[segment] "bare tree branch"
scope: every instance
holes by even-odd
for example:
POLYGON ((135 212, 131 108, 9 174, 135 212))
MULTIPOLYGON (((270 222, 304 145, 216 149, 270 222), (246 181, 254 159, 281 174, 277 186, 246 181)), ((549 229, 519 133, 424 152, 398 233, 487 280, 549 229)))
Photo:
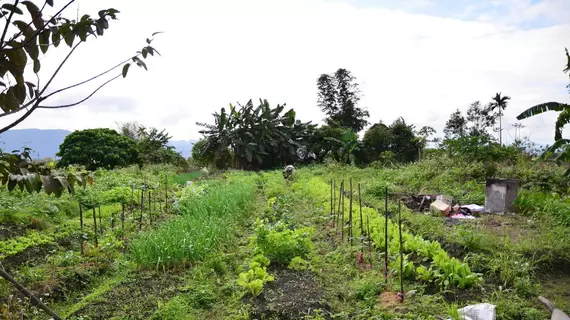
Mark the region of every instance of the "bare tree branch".
POLYGON ((53 106, 39 106, 36 108, 41 109, 56 109, 72 107, 80 104, 84 102, 90 98, 97 92, 109 83, 117 79, 123 75, 121 74, 118 75, 105 82, 95 90, 89 95, 83 99, 75 103, 65 105, 53 106))
MULTIPOLYGON (((10 25, 11 20, 12 20, 15 10, 12 10, 9 16, 5 27, 3 31, 2 35, 0 39, 0 43, 3 47, 6 34, 10 25)), ((19 0, 15 0, 14 7, 18 6, 19 0)))
MULTIPOLYGON (((45 99, 46 99, 53 95, 61 92, 81 85, 87 83, 100 77, 112 71, 121 66, 132 59, 132 57, 130 58, 125 60, 105 71, 97 75, 79 83, 60 89, 53 92, 46 96, 45 99)), ((136 57, 140 55, 141 54, 138 54, 133 57, 136 57)))
POLYGON ((53 80, 59 72, 63 66, 67 61, 76 49, 82 42, 81 40, 80 42, 75 45, 68 54, 58 67, 52 76, 48 81, 46 85, 40 92, 39 96, 43 95, 43 94, 47 89, 53 80))
POLYGON ((20 123, 24 120, 29 116, 31 115, 34 110, 38 107, 40 101, 37 102, 37 103, 21 117, 17 120, 5 127, 1 129, 0 130, 0 134, 1 134, 11 129, 20 123))

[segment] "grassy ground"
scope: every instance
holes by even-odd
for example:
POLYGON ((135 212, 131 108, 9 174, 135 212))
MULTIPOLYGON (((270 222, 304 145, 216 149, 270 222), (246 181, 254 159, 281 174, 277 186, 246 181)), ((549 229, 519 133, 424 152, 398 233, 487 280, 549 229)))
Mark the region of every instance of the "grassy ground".
MULTIPOLYGON (((517 206, 524 215, 486 215, 476 220, 451 223, 444 218, 414 212, 404 206, 402 212, 404 236, 404 302, 398 301, 396 293, 400 290, 399 249, 396 212, 398 201, 419 193, 448 193, 467 202, 482 203, 484 186, 466 173, 478 169, 458 170, 430 161, 402 168, 357 168, 332 165, 299 169, 292 181, 285 181, 280 172, 250 173, 234 172, 218 176, 215 180, 201 180, 191 187, 178 189, 172 174, 168 206, 173 214, 155 216, 152 226, 146 213, 139 232, 138 214, 127 214, 125 242, 119 229, 110 230, 110 220, 121 212, 121 205, 110 201, 102 206, 103 235, 99 236, 99 248, 93 245, 93 232, 89 231, 85 254, 81 255, 76 201, 67 195, 61 199, 0 193, 2 204, 8 207, 0 231, 0 254, 5 268, 64 317, 72 319, 434 319, 453 315, 456 309, 472 303, 489 302, 497 305, 497 319, 545 319, 549 316, 536 299, 539 294, 548 297, 561 309, 570 312, 570 233, 564 222, 568 215, 559 212, 567 199, 531 187, 522 191, 517 206), (350 210, 349 191, 344 194, 344 206, 334 205, 334 211, 345 207, 345 223, 340 223, 337 215, 331 216, 329 180, 346 181, 346 191, 352 177, 354 190, 352 244, 348 237, 351 227, 347 222, 350 210), (383 193, 387 185, 390 191, 389 258, 388 278, 384 276, 384 246, 383 193), (361 221, 356 190, 360 182, 364 217, 361 221), (37 221, 29 220, 31 211, 46 212, 35 216, 37 221), (459 268, 455 277, 448 269, 459 268), (368 242, 367 223, 371 230, 368 242)), ((122 186, 135 182, 163 181, 164 168, 142 173, 128 171, 101 173, 99 180, 100 190, 90 197, 112 199, 130 194, 122 186)), ((46 318, 4 282, 0 282, 0 315, 7 319, 46 318)), ((93 230, 92 217, 88 215, 86 229, 93 230)), ((340 198, 338 187, 334 198, 340 198)))

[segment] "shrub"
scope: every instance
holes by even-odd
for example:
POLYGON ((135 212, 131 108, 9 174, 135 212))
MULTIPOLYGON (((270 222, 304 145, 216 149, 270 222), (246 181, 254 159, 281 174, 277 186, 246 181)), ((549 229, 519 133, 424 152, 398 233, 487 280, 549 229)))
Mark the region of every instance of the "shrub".
POLYGON ((314 228, 304 228, 292 230, 287 228, 284 224, 279 223, 272 227, 263 223, 258 220, 255 232, 256 243, 259 250, 265 254, 270 260, 287 266, 293 258, 297 257, 306 258, 312 248, 311 236, 314 232, 314 228))

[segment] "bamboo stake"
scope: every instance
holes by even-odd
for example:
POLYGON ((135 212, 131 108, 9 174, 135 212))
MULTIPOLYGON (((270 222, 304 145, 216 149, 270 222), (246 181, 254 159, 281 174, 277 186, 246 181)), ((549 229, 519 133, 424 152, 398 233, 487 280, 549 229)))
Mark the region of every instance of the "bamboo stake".
POLYGON ((93 207, 92 210, 94 226, 94 234, 95 246, 98 247, 97 229, 97 227, 96 212, 95 207, 93 207))
POLYGON ((348 235, 350 239, 350 244, 352 247, 352 239, 354 236, 354 234, 352 228, 352 178, 350 178, 350 202, 348 205, 349 208, 348 213, 348 221, 349 225, 348 230, 348 235))
POLYGON ((341 208, 342 212, 341 231, 341 240, 344 241, 344 230, 346 221, 345 220, 345 215, 344 204, 345 200, 344 191, 344 182, 343 180, 342 193, 342 199, 341 197, 342 204, 341 208))
POLYGON ((103 227, 101 211, 101 207, 99 206, 98 206, 99 222, 99 226, 100 234, 103 235, 103 227))
POLYGON ((124 226, 125 208, 125 203, 123 198, 122 204, 121 221, 121 236, 124 244, 125 238, 124 226))
POLYGON ((372 264, 373 257, 372 252, 372 245, 370 232, 369 217, 369 216, 368 213, 366 217, 367 219, 366 223, 367 229, 368 247, 370 255, 370 264, 372 264))
POLYGON ((386 185, 385 202, 385 238, 384 236, 385 244, 385 268, 384 272, 385 278, 385 282, 387 285, 388 281, 388 188, 386 185))
POLYGON ((399 201, 398 204, 398 213, 399 233, 400 254, 400 291, 403 295, 404 292, 403 281, 403 245, 402 236, 401 215, 401 201, 399 201))
POLYGON ((364 240, 363 220, 362 212, 362 208, 361 189, 361 185, 362 184, 358 183, 358 191, 359 203, 360 221, 360 228, 361 246, 361 252, 363 252, 364 240))
POLYGON ((145 190, 141 189, 141 202, 140 211, 141 209, 139 220, 139 230, 143 229, 142 228, 142 224, 144 208, 144 191, 145 190))
POLYGON ((340 226, 340 219, 341 209, 342 195, 343 181, 341 181, 339 187, 339 195, 338 202, 337 219, 337 226, 340 226))
POLYGON ((330 215, 332 218, 333 214, 333 183, 332 178, 330 181, 330 215))
POLYGON ((333 200, 333 226, 336 227, 336 219, 337 217, 335 207, 336 209, 336 182, 337 181, 333 180, 333 194, 332 192, 333 200))
POLYGON ((79 204, 80 222, 81 240, 81 247, 80 249, 81 255, 84 255, 84 229, 83 214, 82 205, 80 201, 79 204))
POLYGON ((168 176, 169 175, 165 174, 165 212, 163 213, 168 214, 168 176))
POLYGON ((151 190, 149 190, 148 193, 148 208, 149 214, 150 224, 152 227, 152 205, 151 190))

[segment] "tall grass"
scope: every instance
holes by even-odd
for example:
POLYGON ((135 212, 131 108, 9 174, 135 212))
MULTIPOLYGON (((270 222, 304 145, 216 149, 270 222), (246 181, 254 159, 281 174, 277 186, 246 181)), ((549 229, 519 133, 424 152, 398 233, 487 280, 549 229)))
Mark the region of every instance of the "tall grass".
POLYGON ((131 250, 136 262, 143 266, 163 266, 170 267, 200 260, 208 254, 214 254, 234 238, 237 225, 239 218, 248 213, 252 208, 257 186, 253 177, 242 174, 232 174, 226 182, 209 186, 202 195, 182 198, 179 203, 182 216, 177 219, 168 222, 157 229, 143 234, 133 241, 131 250))

